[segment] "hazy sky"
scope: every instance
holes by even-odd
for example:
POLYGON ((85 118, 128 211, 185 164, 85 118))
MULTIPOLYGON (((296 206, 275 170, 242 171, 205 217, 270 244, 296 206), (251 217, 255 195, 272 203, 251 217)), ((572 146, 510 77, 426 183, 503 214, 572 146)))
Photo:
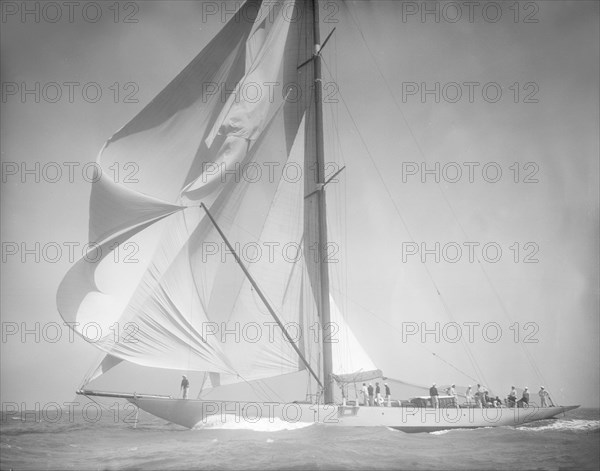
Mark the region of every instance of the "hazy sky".
MULTIPOLYGON (((347 280, 346 317, 375 362, 388 375, 418 384, 483 381, 502 395, 514 384, 536 390, 544 383, 559 404, 576 403, 598 407, 599 309, 598 299, 599 5, 596 1, 481 2, 470 11, 469 2, 371 2, 347 2, 353 17, 342 3, 322 2, 322 36, 337 28, 325 51, 324 81, 337 84, 325 109, 328 159, 348 165, 336 189, 346 196, 343 208, 332 201, 331 210, 343 210, 347 231, 341 238, 345 241, 347 280), (428 254, 425 268, 418 254, 410 255, 406 249, 435 248, 438 242, 440 261, 428 254), (469 339, 467 351, 448 322, 456 322, 469 339), (430 170, 440 165, 440 183, 420 169, 425 160, 430 170), (421 328, 434 329, 437 321, 442 335, 421 337, 421 328), (482 263, 470 262, 467 243, 482 263), (360 137, 349 118, 342 97, 360 130, 360 137), (467 375, 430 355, 433 351, 467 375), (437 7, 440 20, 423 12, 437 7), (475 371, 468 356, 475 358, 481 371, 475 371), (337 130, 331 126, 330 116, 337 116, 337 130)), ((116 11, 113 1, 76 7, 69 19, 69 7, 57 1, 62 14, 37 2, 2 2, 1 46, 2 270, 2 402, 69 401, 98 352, 80 338, 71 339, 55 307, 57 286, 72 263, 80 258, 86 241, 90 186, 81 169, 94 160, 104 141, 145 106, 223 26, 219 13, 232 10, 237 2, 211 2, 219 14, 203 17, 209 7, 201 2, 122 2, 116 11), (39 14, 22 15, 22 4, 39 14)))

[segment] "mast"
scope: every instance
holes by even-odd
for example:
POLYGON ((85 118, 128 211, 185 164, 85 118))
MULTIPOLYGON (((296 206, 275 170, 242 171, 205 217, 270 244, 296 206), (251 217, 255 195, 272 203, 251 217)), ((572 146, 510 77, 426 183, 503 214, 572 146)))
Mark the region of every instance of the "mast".
POLYGON ((333 364, 331 339, 332 341, 330 313, 329 290, 329 276, 327 256, 326 200, 323 186, 325 182, 324 167, 323 121, 322 106, 322 91, 319 22, 318 0, 312 0, 314 49, 314 60, 313 69, 314 73, 315 125, 315 140, 316 164, 315 173, 317 186, 321 189, 316 193, 317 203, 318 237, 317 242, 317 249, 320 278, 320 312, 322 341, 323 365, 324 403, 334 403, 332 382, 333 364))

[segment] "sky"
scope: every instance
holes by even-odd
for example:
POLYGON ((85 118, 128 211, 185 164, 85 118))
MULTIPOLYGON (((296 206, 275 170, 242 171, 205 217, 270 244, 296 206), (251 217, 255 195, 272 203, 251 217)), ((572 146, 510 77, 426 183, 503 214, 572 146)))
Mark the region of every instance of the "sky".
MULTIPOLYGON (((338 211, 346 231, 331 230, 332 240, 344 240, 342 276, 346 289, 342 304, 350 325, 373 360, 388 376, 419 384, 471 383, 479 379, 502 395, 514 384, 536 390, 544 383, 558 403, 599 407, 598 191, 599 119, 599 3, 591 1, 483 2, 470 13, 468 2, 361 2, 321 2, 322 37, 337 28, 324 51, 324 82, 332 100, 324 105, 327 159, 346 168, 331 191, 330 211, 338 211), (467 342, 456 342, 457 325, 467 342), (480 262, 469 260, 469 245, 480 262), (422 263, 422 248, 431 250, 422 263), (439 18, 426 10, 438 8, 439 18)), ((55 302, 57 286, 86 243, 90 187, 84 167, 94 161, 105 140, 137 114, 218 32, 236 2, 138 2, 84 4, 72 12, 60 1, 61 15, 38 2, 2 2, 1 47, 1 190, 2 287, 1 402, 36 403, 69 401, 98 352, 63 326, 55 302), (22 16, 23 5, 40 13, 22 16)))

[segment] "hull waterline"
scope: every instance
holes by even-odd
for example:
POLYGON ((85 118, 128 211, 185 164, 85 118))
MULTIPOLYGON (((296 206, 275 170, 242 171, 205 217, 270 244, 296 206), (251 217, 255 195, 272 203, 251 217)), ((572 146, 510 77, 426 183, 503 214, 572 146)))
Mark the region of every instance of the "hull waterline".
POLYGON ((292 423, 319 423, 331 426, 384 426, 407 432, 426 432, 462 428, 474 428, 504 426, 515 426, 556 417, 580 406, 511 408, 450 408, 440 409, 409 407, 375 407, 307 404, 301 403, 272 403, 213 401, 137 397, 127 399, 143 410, 168 421, 189 428, 216 419, 224 423, 255 423, 261 420, 275 421, 276 419, 292 423))

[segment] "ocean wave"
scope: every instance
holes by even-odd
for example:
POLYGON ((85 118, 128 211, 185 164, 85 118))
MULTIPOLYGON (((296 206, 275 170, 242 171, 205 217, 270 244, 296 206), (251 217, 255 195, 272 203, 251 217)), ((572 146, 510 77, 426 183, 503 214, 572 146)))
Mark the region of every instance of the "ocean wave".
POLYGON ((452 431, 449 429, 447 430, 443 430, 431 432, 428 433, 431 435, 443 435, 448 433, 452 431))
POLYGON ((38 421, 39 422, 25 421, 19 422, 11 424, 11 427, 2 427, 1 434, 7 436, 16 436, 34 434, 43 434, 53 433, 57 434, 61 433, 76 432, 88 429, 88 424, 68 423, 70 424, 55 424, 38 421))
POLYGON ((519 430, 535 432, 546 431, 559 431, 594 432, 600 432, 600 420, 568 419, 560 419, 553 422, 536 425, 525 425, 516 428, 519 430))
POLYGON ((478 427, 476 428, 457 428, 441 430, 431 432, 427 432, 431 435, 443 435, 451 432, 455 433, 476 432, 483 429, 492 429, 495 427, 478 427))
POLYGON ((286 430, 292 430, 301 429, 313 425, 312 423, 300 423, 302 422, 293 423, 282 420, 278 418, 262 418, 252 422, 240 419, 239 417, 232 414, 227 414, 224 416, 211 416, 196 425, 193 429, 196 430, 217 429, 232 430, 249 430, 261 432, 272 432, 286 430))

